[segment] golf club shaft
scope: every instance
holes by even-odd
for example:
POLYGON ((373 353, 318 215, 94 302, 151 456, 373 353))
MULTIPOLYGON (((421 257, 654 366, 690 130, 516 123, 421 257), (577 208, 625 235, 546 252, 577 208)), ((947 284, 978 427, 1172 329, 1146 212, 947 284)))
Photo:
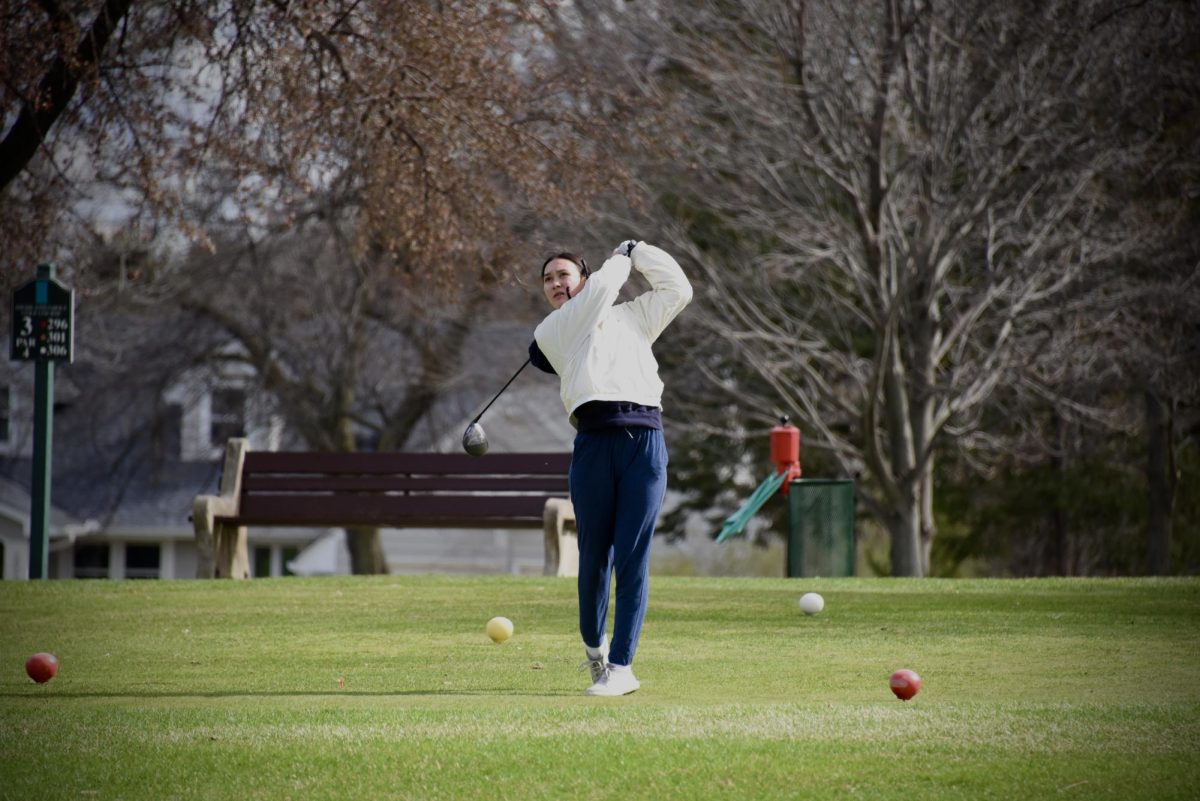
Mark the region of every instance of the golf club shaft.
POLYGON ((530 362, 530 359, 527 359, 495 396, 491 400, 477 416, 472 420, 470 425, 477 423, 488 409, 517 377, 530 362))

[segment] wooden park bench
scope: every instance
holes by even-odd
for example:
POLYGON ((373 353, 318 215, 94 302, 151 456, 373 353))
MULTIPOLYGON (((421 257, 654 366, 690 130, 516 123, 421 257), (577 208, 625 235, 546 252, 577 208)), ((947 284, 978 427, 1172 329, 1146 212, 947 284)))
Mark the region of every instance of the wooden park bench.
POLYGON ((568 498, 569 453, 508 453, 473 457, 465 454, 284 452, 250 451, 244 438, 228 442, 218 496, 200 495, 194 501, 192 517, 199 554, 198 576, 248 578, 247 526, 425 528, 543 528, 545 535, 544 575, 577 576, 578 556, 573 509, 568 498))

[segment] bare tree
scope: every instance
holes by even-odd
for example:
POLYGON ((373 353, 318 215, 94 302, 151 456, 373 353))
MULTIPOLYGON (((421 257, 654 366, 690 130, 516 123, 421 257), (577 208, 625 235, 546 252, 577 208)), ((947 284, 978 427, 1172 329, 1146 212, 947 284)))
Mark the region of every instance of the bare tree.
POLYGON ((1148 534, 1146 544, 1146 571, 1160 576, 1172 572, 1172 528, 1182 448, 1200 446, 1200 213, 1196 201, 1200 191, 1200 86, 1194 78, 1200 68, 1200 53, 1192 45, 1200 35, 1200 11, 1192 4, 1163 4, 1155 9, 1154 46, 1130 53, 1125 90, 1129 95, 1127 125, 1148 132, 1154 145, 1146 162, 1129 170, 1122 188, 1127 201, 1123 222, 1129 238, 1140 240, 1137 256, 1120 271, 1120 283, 1131 301, 1118 306, 1123 362, 1131 393, 1141 393, 1144 406, 1142 432, 1146 447, 1148 534), (1163 59, 1162 52, 1178 55, 1163 59))
MULTIPOLYGON (((1076 405, 1057 404, 1057 412, 1070 418, 1083 404, 1091 413, 1078 419, 1092 423, 1084 431, 1091 437, 1122 433, 1144 444, 1135 461, 1144 463, 1146 547, 1144 569, 1159 575, 1170 571, 1173 511, 1179 479, 1179 458, 1197 421, 1200 388, 1200 225, 1194 201, 1200 181, 1200 145, 1196 134, 1200 119, 1200 92, 1194 77, 1200 65, 1195 49, 1188 46, 1200 36, 1200 9, 1188 3, 1096 4, 1091 28, 1118 26, 1126 46, 1114 50, 1114 65, 1103 75, 1102 94, 1109 102, 1091 107, 1112 127, 1101 126, 1095 135, 1116 134, 1116 146, 1126 148, 1105 172, 1099 186, 1115 210, 1108 223, 1111 239, 1121 247, 1094 249, 1091 268, 1064 299, 1053 335, 1056 343, 1031 354, 1026 363, 1076 405)), ((1141 558, 1134 557, 1124 569, 1142 571, 1141 558)), ((1069 458, 1069 453, 1043 448, 1056 459, 1069 458)))
MULTIPOLYGON (((108 278, 84 272, 98 207, 155 230, 185 233, 197 247, 188 259, 129 282, 127 292, 143 303, 177 304, 237 342, 295 431, 314 449, 354 450, 365 431, 378 448, 398 447, 456 374, 464 333, 515 266, 540 245, 541 220, 585 215, 598 192, 626 187, 618 124, 596 116, 621 89, 575 70, 554 51, 559 32, 555 4, 336 0, 322 3, 148 0, 122 3, 4 3, 0 10, 6 58, 0 71, 4 128, 0 130, 0 245, 10 281, 32 261, 56 256, 75 272, 77 286, 108 278)), ((350 537, 354 572, 384 570, 376 531, 350 537)))
MULTIPOLYGON (((308 448, 327 451, 398 450, 408 442, 416 426, 446 392, 462 386, 460 367, 465 340, 486 311, 489 282, 484 264, 459 266, 460 273, 472 268, 476 274, 455 276, 467 290, 454 292, 422 282, 423 265, 399 266, 389 259, 352 256, 345 232, 313 222, 259 243, 230 242, 211 254, 199 250, 169 285, 170 301, 214 326, 240 347, 222 350, 220 358, 245 362, 258 378, 257 390, 271 399, 292 433, 308 448)), ((347 539, 353 573, 387 572, 377 529, 353 529, 347 539)), ((523 354, 524 343, 514 344, 514 354, 523 354)))
POLYGON ((1142 142, 1119 136, 1100 113, 1114 57, 1136 41, 1102 3, 789 2, 762 0, 743 4, 693 3, 673 17, 675 70, 666 73, 686 114, 700 123, 700 134, 689 139, 691 192, 679 239, 705 271, 711 326, 758 377, 746 382, 712 356, 713 387, 765 422, 776 409, 798 410, 810 445, 829 450, 849 475, 866 474, 861 497, 891 534, 891 570, 896 576, 926 573, 933 536, 933 465, 939 442, 950 436, 966 442, 985 433, 980 417, 999 387, 1016 380, 1041 327, 1055 325, 1056 299, 1097 257, 1118 258, 1125 244, 1104 233, 1113 213, 1100 185, 1113 164, 1136 157, 1142 142))
MULTIPOLYGON (((99 203, 176 228, 202 242, 214 214, 196 216, 197 200, 219 183, 220 212, 272 226, 305 214, 314 191, 334 193, 357 212, 354 247, 420 257, 428 266, 448 267, 487 244, 515 207, 546 215, 586 204, 592 192, 622 183, 620 167, 604 161, 604 127, 592 124, 581 96, 590 88, 562 70, 544 45, 549 17, 538 5, 341 0, 326 3, 148 0, 144 2, 4 3, 0 8, 5 59, 0 67, 0 165, 0 245, 13 262, 45 259, 50 242, 61 243, 99 203)), ((69 264, 83 263, 75 251, 56 252, 69 264)), ((454 282, 453 269, 437 269, 429 274, 454 282)))

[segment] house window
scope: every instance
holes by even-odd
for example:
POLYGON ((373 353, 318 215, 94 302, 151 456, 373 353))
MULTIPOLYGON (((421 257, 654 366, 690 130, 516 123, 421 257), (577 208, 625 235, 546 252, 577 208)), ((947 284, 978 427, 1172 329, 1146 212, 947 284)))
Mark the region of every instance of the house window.
POLYGON ((11 411, 10 398, 10 387, 6 383, 0 386, 0 443, 8 443, 10 440, 10 415, 11 411))
POLYGON ((125 549, 125 577, 131 579, 159 578, 160 574, 160 566, 161 550, 158 545, 127 545, 125 549))
POLYGON ((254 551, 254 578, 265 578, 271 576, 271 559, 277 547, 280 554, 280 576, 296 576, 288 566, 288 562, 300 555, 300 546, 255 546, 254 551))
POLYGON ((254 548, 253 564, 253 577, 260 578, 270 577, 271 573, 270 565, 271 563, 271 548, 268 546, 258 546, 254 548))
MULTIPOLYGON (((273 546, 256 546, 253 551, 253 577, 268 577, 272 575, 271 569, 273 550, 273 546)), ((295 574, 288 568, 288 563, 296 558, 299 554, 300 550, 298 546, 281 546, 280 553, 281 576, 291 576, 295 574)))
POLYGON ((288 567, 289 563, 297 558, 300 550, 298 546, 284 546, 282 550, 282 574, 285 576, 291 576, 295 575, 292 570, 288 567))
POLYGON ((354 433, 356 450, 363 452, 373 452, 377 451, 381 433, 377 430, 359 430, 354 433))
POLYGON ((183 408, 181 404, 175 403, 165 404, 158 416, 154 431, 154 441, 157 454, 160 458, 174 460, 182 457, 183 408))
POLYGON ((77 578, 85 579, 90 578, 107 578, 109 574, 109 544, 77 544, 74 549, 73 564, 73 575, 77 578))
POLYGON ((213 391, 211 401, 211 414, 210 441, 214 446, 223 447, 229 438, 245 436, 245 411, 246 399, 244 390, 240 388, 223 387, 213 391))

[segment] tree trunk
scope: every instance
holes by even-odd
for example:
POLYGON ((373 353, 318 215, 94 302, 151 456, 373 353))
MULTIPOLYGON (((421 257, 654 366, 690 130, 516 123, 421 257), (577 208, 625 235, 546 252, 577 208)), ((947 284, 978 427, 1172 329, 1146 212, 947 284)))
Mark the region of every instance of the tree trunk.
MULTIPOLYGON (((387 574, 388 570, 382 547, 379 527, 347 527, 345 531, 351 566, 351 572, 355 575, 368 575, 387 574)), ((345 381, 337 390, 337 407, 339 411, 336 427, 336 444, 338 449, 344 452, 353 452, 357 450, 357 445, 351 412, 355 402, 355 394, 349 383, 345 381)), ((360 332, 361 320, 357 320, 355 327, 356 334, 352 339, 356 354, 362 354, 364 347, 363 337, 360 332)))
POLYGON ((389 572, 381 544, 378 528, 370 527, 346 527, 347 545, 351 562, 351 572, 356 575, 386 574, 389 572))
POLYGON ((931 455, 924 469, 919 485, 920 526, 919 530, 921 567, 921 575, 930 576, 932 546, 936 532, 933 509, 933 456, 931 455))
POLYGON ((1172 421, 1170 412, 1164 399, 1152 390, 1148 389, 1144 392, 1145 408, 1145 428, 1147 440, 1147 462, 1146 467, 1148 490, 1149 518, 1147 557, 1147 570, 1152 575, 1167 575, 1170 570, 1171 520, 1174 499, 1175 481, 1173 460, 1172 421))
POLYGON ((1065 506, 1068 465, 1068 454, 1073 451, 1069 446, 1069 434, 1062 420, 1056 416, 1052 422, 1052 429, 1057 436, 1054 455, 1050 459, 1050 464, 1053 468, 1055 485, 1050 512, 1051 535, 1045 548, 1036 549, 1038 563, 1034 568, 1034 574, 1040 576, 1056 575, 1061 576, 1071 576, 1076 574, 1074 551, 1069 518, 1065 506))
POLYGON ((1061 499, 1056 499, 1051 518, 1053 551, 1048 557, 1042 559, 1038 571, 1038 575, 1049 575, 1072 576, 1076 574, 1075 561, 1069 523, 1061 499))
POLYGON ((891 575, 895 577, 922 577, 920 526, 921 522, 920 499, 913 493, 899 515, 892 517, 889 521, 889 530, 891 542, 891 575))

